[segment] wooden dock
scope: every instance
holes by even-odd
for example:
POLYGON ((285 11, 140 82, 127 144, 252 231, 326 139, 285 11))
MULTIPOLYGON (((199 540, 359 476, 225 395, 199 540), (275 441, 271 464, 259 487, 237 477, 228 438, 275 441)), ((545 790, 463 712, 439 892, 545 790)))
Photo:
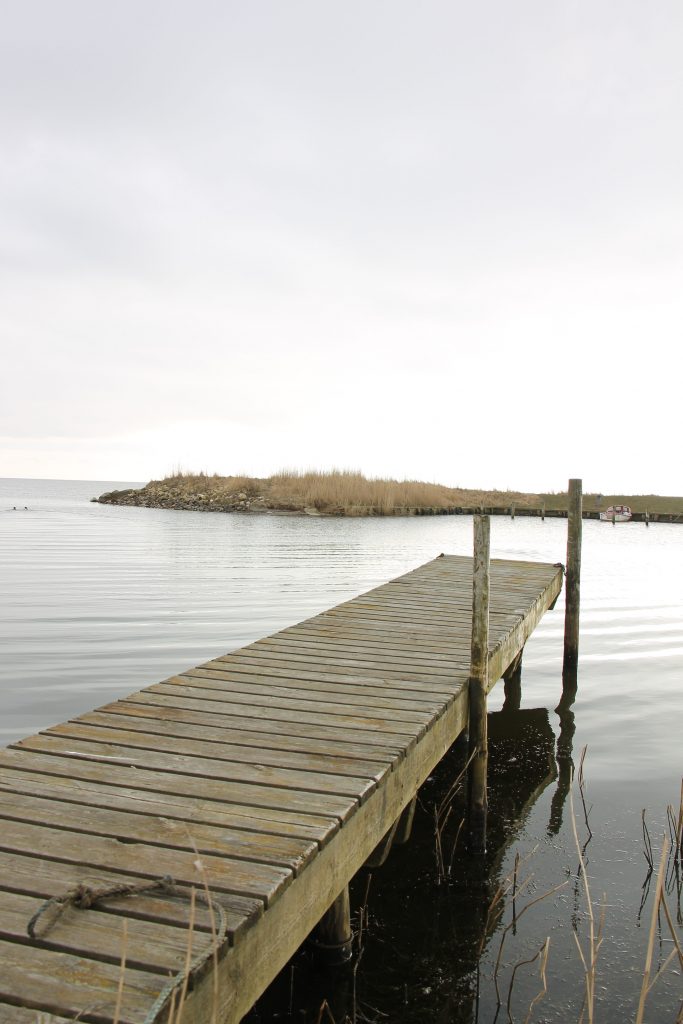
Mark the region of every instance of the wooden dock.
MULTIPOLYGON (((467 725, 472 606, 472 558, 442 555, 408 574, 306 621, 0 751, 0 1022, 35 1022, 48 1012, 52 1022, 75 1018, 87 1024, 147 1024, 168 1019, 170 1005, 184 998, 184 1021, 200 1023, 239 1021, 331 906, 413 798, 423 781, 467 725), (81 884, 100 892, 91 909, 44 901, 64 898, 81 884), (42 909, 32 939, 27 933, 27 922, 42 909)), ((491 561, 489 680, 491 685, 513 667, 526 641, 562 588, 563 568, 543 563, 491 561)))

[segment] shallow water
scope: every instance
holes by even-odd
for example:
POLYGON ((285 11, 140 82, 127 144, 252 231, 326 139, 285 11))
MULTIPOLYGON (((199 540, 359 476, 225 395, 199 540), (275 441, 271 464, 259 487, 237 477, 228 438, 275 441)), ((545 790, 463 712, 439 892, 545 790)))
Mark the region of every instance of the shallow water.
MULTIPOLYGON (((468 517, 335 519, 172 512, 91 504, 88 499, 123 483, 0 480, 0 641, 2 645, 0 742, 6 743, 298 621, 399 574, 441 553, 470 553, 472 525, 468 517)), ((597 995, 600 1021, 632 1020, 646 946, 650 902, 638 918, 645 868, 639 812, 645 806, 656 846, 660 846, 666 804, 678 805, 682 767, 680 738, 683 683, 683 527, 664 524, 610 525, 584 521, 580 674, 572 740, 574 760, 587 743, 586 773, 592 835, 586 853, 595 901, 606 892, 606 936, 599 958, 597 995)), ((487 879, 472 879, 456 854, 452 885, 435 887, 430 785, 435 793, 453 777, 450 760, 424 789, 413 842, 396 851, 372 880, 365 948, 356 979, 357 1010, 374 1020, 473 1020, 474 946, 491 886, 511 869, 516 851, 537 850, 529 862, 529 897, 568 879, 566 887, 531 909, 506 941, 505 963, 533 955, 549 934, 548 995, 535 1008, 534 1020, 578 1020, 583 989, 571 921, 584 927, 586 907, 566 802, 557 835, 558 783, 552 777, 516 824, 510 822, 499 840, 510 844, 496 861, 492 850, 487 879)), ((561 732, 554 710, 561 691, 563 612, 561 600, 527 644, 524 659, 522 708, 545 708, 555 737, 561 732)), ((337 998, 341 1015, 349 979, 317 977, 302 958, 287 974, 285 995, 263 1004, 253 1019, 315 1020, 322 997, 337 998)), ((566 522, 493 518, 492 556, 565 561, 566 522)), ((674 1020, 681 995, 681 975, 670 971, 649 996, 647 1020, 674 1020)), ((485 942, 481 964, 479 1021, 495 1019, 492 974, 503 924, 485 942)), ((507 761, 504 740, 499 766, 492 774, 492 800, 505 809, 511 795, 523 796, 518 761, 507 761)), ((513 1020, 522 1019, 539 985, 536 965, 519 970, 513 994, 513 1020)), ((492 711, 502 706, 502 686, 491 697, 492 711)), ((663 932, 657 956, 672 949, 663 932)), ((588 835, 579 812, 581 840, 588 835)), ((538 741, 543 760, 547 736, 538 741)))

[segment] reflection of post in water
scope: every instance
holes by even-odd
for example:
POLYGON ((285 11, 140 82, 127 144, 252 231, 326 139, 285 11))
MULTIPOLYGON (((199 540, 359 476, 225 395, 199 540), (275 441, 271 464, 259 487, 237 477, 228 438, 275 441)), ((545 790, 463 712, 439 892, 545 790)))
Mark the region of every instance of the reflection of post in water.
POLYGON ((504 675, 504 692, 505 698, 502 710, 503 712, 518 711, 521 705, 521 680, 523 647, 509 666, 504 675))
POLYGON ((560 722, 560 733, 557 740, 556 756, 558 771, 558 782, 552 801, 549 821, 547 830, 549 835, 558 835, 562 825, 564 806, 571 787, 574 769, 573 754, 573 740, 575 732, 575 715, 571 709, 576 697, 576 687, 564 690, 560 703, 556 709, 560 722))
POLYGON ((501 835, 496 836, 497 856, 516 840, 520 830, 539 796, 557 777, 554 750, 555 739, 546 708, 518 709, 510 707, 507 700, 500 712, 489 714, 488 719, 491 753, 491 778, 495 785, 495 812, 492 816, 492 828, 503 830, 501 835))

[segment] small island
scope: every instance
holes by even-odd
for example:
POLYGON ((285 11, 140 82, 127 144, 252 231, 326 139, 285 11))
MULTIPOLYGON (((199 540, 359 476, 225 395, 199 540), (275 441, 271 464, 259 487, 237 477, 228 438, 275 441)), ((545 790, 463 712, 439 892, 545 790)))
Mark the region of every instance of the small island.
MULTIPOLYGON (((196 511, 343 516, 376 516, 457 515, 483 511, 493 515, 566 517, 567 511, 567 492, 532 493, 509 490, 482 490, 454 487, 428 482, 369 478, 356 471, 331 470, 327 471, 283 471, 266 478, 178 472, 137 489, 115 490, 92 500, 100 503, 163 509, 196 511)), ((609 505, 626 504, 632 508, 634 521, 683 522, 683 498, 645 495, 583 494, 583 513, 585 518, 597 518, 609 505)))

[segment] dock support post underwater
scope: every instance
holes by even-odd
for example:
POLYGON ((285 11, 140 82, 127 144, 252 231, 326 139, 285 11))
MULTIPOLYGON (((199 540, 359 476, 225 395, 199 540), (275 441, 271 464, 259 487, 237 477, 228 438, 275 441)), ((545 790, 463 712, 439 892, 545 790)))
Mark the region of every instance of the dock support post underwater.
POLYGON ((487 763, 488 759, 487 730, 488 650, 490 583, 490 520, 488 516, 474 516, 473 591, 471 649, 471 663, 468 687, 469 693, 469 751, 470 761, 468 793, 468 808, 469 816, 468 829, 469 851, 474 854, 484 854, 486 850, 487 810, 487 763))
POLYGON ((566 601, 563 669, 563 696, 576 692, 577 684, 579 637, 580 584, 582 525, 582 481, 578 479, 570 479, 568 490, 568 528, 566 582, 565 587, 566 601))
POLYGON ((347 884, 323 916, 311 935, 310 940, 317 962, 322 966, 338 966, 347 962, 351 959, 353 950, 353 934, 351 925, 349 888, 347 884))
POLYGON ((504 692, 505 698, 503 710, 519 710, 521 705, 521 684, 522 664, 523 648, 515 658, 504 674, 504 692))
POLYGON ((398 845, 403 845, 410 839, 417 801, 416 795, 409 804, 404 809, 400 817, 394 841, 398 845))

